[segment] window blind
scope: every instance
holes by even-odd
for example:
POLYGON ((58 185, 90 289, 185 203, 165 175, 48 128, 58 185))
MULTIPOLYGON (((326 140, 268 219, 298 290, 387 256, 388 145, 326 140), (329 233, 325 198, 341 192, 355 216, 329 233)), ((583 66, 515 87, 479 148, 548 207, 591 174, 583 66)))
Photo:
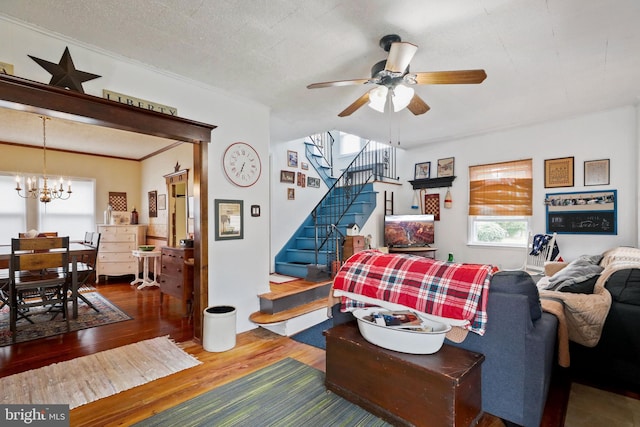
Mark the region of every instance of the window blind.
POLYGON ((501 216, 532 216, 532 159, 521 160, 473 166, 469 166, 469 186, 470 190, 469 203, 469 215, 478 216, 482 215, 501 216))

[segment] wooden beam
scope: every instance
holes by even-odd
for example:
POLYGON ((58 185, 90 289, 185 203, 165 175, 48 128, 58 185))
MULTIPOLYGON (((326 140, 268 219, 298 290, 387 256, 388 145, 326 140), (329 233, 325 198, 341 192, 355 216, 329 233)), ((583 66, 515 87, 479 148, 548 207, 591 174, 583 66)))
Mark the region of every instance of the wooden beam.
POLYGON ((124 104, 102 98, 52 86, 10 75, 0 74, 0 107, 2 107, 65 119, 83 123, 150 135, 170 139, 194 143, 205 142, 211 142, 211 132, 216 126, 202 123, 124 104))

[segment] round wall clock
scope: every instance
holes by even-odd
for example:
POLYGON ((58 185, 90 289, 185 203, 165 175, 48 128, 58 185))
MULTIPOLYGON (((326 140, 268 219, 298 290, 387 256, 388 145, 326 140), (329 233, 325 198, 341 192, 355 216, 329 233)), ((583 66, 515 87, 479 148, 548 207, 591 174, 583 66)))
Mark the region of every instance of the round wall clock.
POLYGON ((259 155, 251 145, 241 142, 237 142, 230 145, 226 150, 223 157, 223 169, 228 179, 233 183, 242 187, 249 187, 256 183, 260 176, 261 172, 261 163, 259 155))

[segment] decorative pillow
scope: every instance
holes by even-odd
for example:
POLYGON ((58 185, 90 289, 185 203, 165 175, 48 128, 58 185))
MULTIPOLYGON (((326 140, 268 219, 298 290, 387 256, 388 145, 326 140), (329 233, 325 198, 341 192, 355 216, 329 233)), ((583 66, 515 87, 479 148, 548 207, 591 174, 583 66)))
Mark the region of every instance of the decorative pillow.
POLYGON ((531 318, 534 322, 542 316, 542 311, 537 287, 530 275, 526 272, 522 271, 501 271, 494 274, 491 281, 490 288, 490 292, 499 292, 513 294, 522 294, 528 297, 529 306, 531 318))
POLYGON ((602 257, 601 255, 595 255, 591 256, 587 255, 583 255, 570 263, 564 268, 552 276, 549 280, 551 286, 547 289, 559 291, 563 287, 583 282, 601 273, 603 269, 599 264, 602 257))

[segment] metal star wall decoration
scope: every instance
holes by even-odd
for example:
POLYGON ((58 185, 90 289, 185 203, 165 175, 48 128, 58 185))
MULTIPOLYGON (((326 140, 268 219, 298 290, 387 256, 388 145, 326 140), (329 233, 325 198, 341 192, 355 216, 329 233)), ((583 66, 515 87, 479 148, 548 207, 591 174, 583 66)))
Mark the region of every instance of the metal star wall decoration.
POLYGON ((102 76, 78 70, 75 67, 67 46, 58 64, 54 63, 29 55, 28 56, 50 73, 52 77, 49 85, 60 87, 84 93, 82 83, 102 76))

